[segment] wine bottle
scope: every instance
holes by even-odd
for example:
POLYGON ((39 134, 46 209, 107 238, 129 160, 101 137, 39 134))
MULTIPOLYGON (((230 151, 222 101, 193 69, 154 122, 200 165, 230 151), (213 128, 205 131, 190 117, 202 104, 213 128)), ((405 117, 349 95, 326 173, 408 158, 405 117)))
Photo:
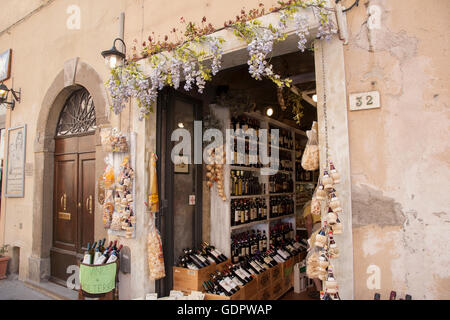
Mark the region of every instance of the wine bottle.
POLYGON ((108 248, 110 249, 105 250, 102 255, 95 260, 94 263, 96 265, 100 265, 105 263, 108 259, 112 250, 112 248, 108 248))
POLYGON ((123 246, 124 245, 120 245, 118 249, 117 250, 113 250, 108 259, 106 263, 111 263, 117 261, 119 259, 119 255, 121 250, 123 246))
POLYGON ((389 300, 396 300, 396 292, 395 291, 391 291, 389 300))
POLYGON ((104 246, 106 241, 106 237, 105 239, 104 237, 102 241, 100 241, 99 250, 101 254, 105 251, 105 247, 104 246))
POLYGON ((188 261, 194 265, 199 269, 204 268, 202 267, 206 267, 205 266, 202 261, 199 260, 196 256, 192 255, 189 253, 189 249, 183 249, 185 256, 188 260, 188 261))
POLYGON ((87 247, 87 249, 84 255, 83 262, 85 264, 90 264, 91 259, 90 250, 90 242, 88 242, 87 247))

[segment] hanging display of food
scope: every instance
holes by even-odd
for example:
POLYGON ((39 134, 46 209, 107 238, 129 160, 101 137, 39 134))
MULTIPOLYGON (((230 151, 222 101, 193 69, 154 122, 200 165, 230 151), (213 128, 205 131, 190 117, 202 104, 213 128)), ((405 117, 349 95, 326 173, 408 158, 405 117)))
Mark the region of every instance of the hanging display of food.
POLYGON ((149 203, 146 205, 150 212, 149 230, 147 238, 147 259, 149 270, 149 276, 151 280, 157 280, 165 277, 164 255, 163 254, 162 243, 159 231, 155 225, 155 218, 154 214, 159 211, 159 199, 156 166, 158 157, 152 151, 150 161, 150 188, 149 203))
POLYGON ((136 219, 135 213, 133 205, 134 201, 133 191, 134 171, 131 167, 128 141, 126 135, 121 133, 116 128, 102 128, 100 135, 104 151, 108 152, 108 156, 105 158, 106 168, 102 177, 101 182, 99 179, 99 189, 104 188, 103 213, 103 223, 105 228, 115 232, 115 235, 133 238, 134 234, 136 219))
POLYGON ((224 168, 223 162, 224 163, 225 156, 224 145, 208 150, 208 163, 206 166, 207 171, 206 176, 208 180, 207 184, 209 188, 212 188, 215 182, 217 182, 217 190, 219 195, 223 201, 226 201, 226 197, 224 187, 224 176, 223 172, 224 168))
POLYGON ((105 152, 116 152, 125 153, 129 151, 128 143, 125 135, 120 132, 115 128, 103 128, 100 133, 102 146, 105 152))

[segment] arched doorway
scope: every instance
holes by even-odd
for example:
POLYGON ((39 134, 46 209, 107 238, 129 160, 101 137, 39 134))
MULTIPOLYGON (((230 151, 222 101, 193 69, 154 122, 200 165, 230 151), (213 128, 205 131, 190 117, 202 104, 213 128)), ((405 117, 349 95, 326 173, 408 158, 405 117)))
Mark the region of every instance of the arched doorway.
POLYGON ((68 276, 67 271, 68 266, 77 264, 86 248, 88 243, 92 243, 94 238, 95 190, 95 167, 96 153, 95 140, 96 120, 95 107, 92 97, 86 89, 82 87, 75 91, 68 97, 60 114, 55 137, 53 204, 53 240, 50 252, 51 268, 51 280, 64 285, 68 276))

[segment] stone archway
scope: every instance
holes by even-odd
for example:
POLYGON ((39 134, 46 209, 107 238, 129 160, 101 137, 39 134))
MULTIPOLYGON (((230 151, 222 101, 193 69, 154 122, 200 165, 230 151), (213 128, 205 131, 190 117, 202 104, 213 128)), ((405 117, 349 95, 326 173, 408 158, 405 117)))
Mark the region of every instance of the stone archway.
MULTIPOLYGON (((34 142, 35 163, 32 232, 32 251, 29 260, 29 268, 28 279, 35 282, 39 282, 48 279, 50 272, 50 250, 52 243, 52 237, 53 227, 52 223, 53 211, 53 190, 55 135, 58 118, 66 100, 70 94, 81 87, 86 88, 92 96, 95 105, 97 126, 101 128, 109 123, 107 110, 108 99, 102 78, 93 68, 78 58, 74 58, 65 62, 64 69, 60 71, 47 91, 42 102, 36 125, 36 138, 34 142)), ((98 155, 96 165, 96 174, 100 169, 103 158, 99 136, 99 128, 96 132, 96 150, 98 155)), ((95 224, 101 223, 100 209, 96 208, 95 224)))

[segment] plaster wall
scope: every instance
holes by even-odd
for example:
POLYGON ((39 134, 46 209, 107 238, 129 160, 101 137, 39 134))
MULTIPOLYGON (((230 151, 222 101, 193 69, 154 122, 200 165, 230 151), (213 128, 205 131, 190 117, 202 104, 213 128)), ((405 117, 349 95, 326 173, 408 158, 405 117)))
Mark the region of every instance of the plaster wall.
POLYGON ((355 285, 355 299, 373 299, 374 292, 380 292, 383 299, 388 299, 391 290, 404 297, 407 292, 415 299, 448 299, 450 295, 450 252, 449 248, 450 206, 448 194, 450 187, 449 98, 450 77, 448 72, 449 50, 450 5, 449 1, 372 0, 363 2, 347 14, 349 33, 349 43, 345 48, 345 60, 347 92, 352 93, 379 90, 381 98, 381 109, 348 111, 351 165, 355 285), (368 10, 379 12, 379 28, 369 29, 368 10))
MULTIPOLYGON (((450 223, 448 194, 449 188, 448 92, 449 84, 448 65, 449 39, 448 35, 450 3, 444 0, 421 1, 415 0, 365 0, 347 14, 349 42, 344 48, 346 93, 379 90, 381 97, 381 109, 348 112, 352 210, 353 240, 354 297, 358 299, 372 298, 374 292, 381 292, 385 299, 390 290, 412 294, 414 298, 449 298, 449 236, 447 231, 450 223), (367 32, 367 9, 371 4, 381 7, 380 28, 367 32), (379 266, 381 278, 379 289, 369 289, 367 268, 371 265, 379 266)), ((25 177, 25 197, 21 199, 2 199, 2 212, 0 218, 0 242, 20 247, 20 279, 25 280, 32 271, 27 261, 31 254, 35 235, 33 218, 34 192, 52 192, 42 185, 34 185, 38 163, 34 162, 35 143, 38 139, 38 117, 45 96, 67 61, 76 57, 90 66, 106 81, 109 75, 99 52, 111 47, 111 42, 118 34, 119 13, 125 12, 125 40, 130 52, 135 38, 141 44, 153 31, 162 38, 174 27, 180 27, 179 19, 182 15, 187 21, 200 21, 203 16, 218 27, 238 13, 244 4, 240 0, 224 1, 198 0, 169 2, 160 0, 72 0, 69 5, 79 5, 81 16, 80 29, 67 29, 67 1, 34 1, 4 0, 0 14, 0 52, 13 47, 12 78, 5 83, 22 89, 22 101, 13 112, 7 110, 6 125, 12 127, 27 123, 26 162, 32 173, 25 177), (46 6, 19 23, 13 23, 46 2, 46 6)), ((147 271, 145 247, 148 218, 141 205, 136 239, 124 241, 133 253, 132 274, 124 275, 121 282, 123 298, 136 298, 153 289, 153 282, 145 280, 147 271)), ((145 160, 156 144, 154 116, 144 122, 136 121, 134 106, 120 117, 109 114, 110 125, 145 133, 137 136, 138 156, 145 160)), ((143 163, 138 165, 137 174, 143 186, 137 201, 143 203, 143 190, 148 187, 143 163)), ((255 8, 262 1, 268 8, 277 1, 246 0, 245 9, 255 8)), ((96 221, 100 221, 101 210, 96 207, 96 221)), ((96 225, 96 236, 104 231, 96 225)), ((343 1, 346 6, 352 1, 343 1)))

